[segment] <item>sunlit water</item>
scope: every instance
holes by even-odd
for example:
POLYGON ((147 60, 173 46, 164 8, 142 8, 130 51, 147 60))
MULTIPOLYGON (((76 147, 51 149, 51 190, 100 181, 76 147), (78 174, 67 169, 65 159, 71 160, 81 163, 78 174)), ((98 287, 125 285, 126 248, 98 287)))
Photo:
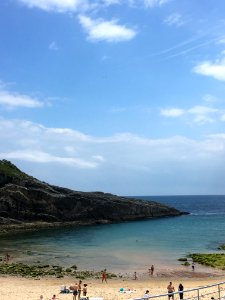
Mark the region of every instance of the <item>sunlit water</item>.
POLYGON ((181 210, 190 212, 190 215, 185 215, 178 217, 163 218, 151 220, 128 222, 116 224, 105 225, 85 226, 77 228, 67 228, 43 230, 36 232, 29 232, 11 235, 3 238, 1 236, 0 245, 0 252, 10 251, 17 260, 38 261, 69 266, 76 264, 79 268, 92 270, 93 269, 98 270, 104 268, 109 268, 114 271, 121 270, 143 269, 152 264, 163 266, 174 266, 178 265, 177 258, 182 257, 192 252, 210 252, 215 251, 219 244, 225 243, 225 196, 172 196, 170 197, 141 197, 145 199, 152 199, 169 205, 177 208, 181 210))

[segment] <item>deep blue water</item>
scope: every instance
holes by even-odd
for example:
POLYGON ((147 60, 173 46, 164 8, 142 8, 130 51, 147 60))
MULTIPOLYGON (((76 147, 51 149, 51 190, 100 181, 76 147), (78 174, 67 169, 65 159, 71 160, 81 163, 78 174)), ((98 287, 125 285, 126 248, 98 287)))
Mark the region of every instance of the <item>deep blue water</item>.
POLYGON ((149 197, 139 197, 145 199, 151 199, 174 207, 184 211, 190 212, 190 214, 177 217, 173 217, 141 221, 127 222, 118 224, 87 226, 76 228, 71 228, 44 230, 37 232, 30 232, 12 235, 8 237, 1 238, 0 243, 0 251, 10 251, 14 252, 14 256, 19 259, 23 256, 26 260, 41 261, 51 263, 56 263, 69 266, 75 264, 80 268, 95 269, 109 268, 113 270, 144 268, 152 263, 167 266, 178 264, 177 259, 191 252, 210 252, 215 251, 219 244, 225 243, 225 196, 153 196, 149 197), (34 254, 30 256, 26 254, 29 249, 34 254))

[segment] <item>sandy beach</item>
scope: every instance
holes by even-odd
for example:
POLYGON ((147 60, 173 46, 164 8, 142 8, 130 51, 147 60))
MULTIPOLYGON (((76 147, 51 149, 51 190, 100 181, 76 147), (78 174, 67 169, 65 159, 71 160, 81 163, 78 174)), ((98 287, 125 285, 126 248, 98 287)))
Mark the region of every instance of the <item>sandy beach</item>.
MULTIPOLYGON (((137 281, 130 278, 121 278, 109 279, 107 283, 102 283, 100 279, 87 279, 82 282, 88 284, 88 297, 102 297, 107 300, 118 299, 125 300, 143 297, 145 290, 149 290, 151 295, 163 294, 167 292, 167 286, 170 280, 172 281, 176 291, 180 282, 183 284, 185 289, 189 289, 221 282, 225 281, 225 276, 222 276, 222 273, 196 273, 182 271, 177 273, 177 271, 172 271, 165 274, 155 274, 153 277, 146 274, 139 274, 140 276, 137 281), (122 287, 128 292, 123 293, 119 292, 122 287)), ((44 295, 45 299, 51 299, 53 294, 57 295, 58 299, 63 300, 72 299, 72 294, 60 294, 60 287, 63 285, 69 286, 79 280, 75 278, 66 278, 56 279, 52 278, 30 279, 16 277, 0 276, 0 300, 13 300, 17 299, 22 300, 37 300, 41 294, 44 295)), ((211 293, 203 298, 210 300, 211 296, 217 297, 218 286, 207 290, 201 290, 201 294, 203 295, 210 292, 211 293)), ((196 296, 196 292, 190 292, 185 295, 187 297, 196 296)), ((221 285, 221 295, 224 294, 225 285, 221 285)), ((175 300, 179 299, 179 295, 175 295, 175 300)), ((167 300, 167 297, 163 298, 167 300)))

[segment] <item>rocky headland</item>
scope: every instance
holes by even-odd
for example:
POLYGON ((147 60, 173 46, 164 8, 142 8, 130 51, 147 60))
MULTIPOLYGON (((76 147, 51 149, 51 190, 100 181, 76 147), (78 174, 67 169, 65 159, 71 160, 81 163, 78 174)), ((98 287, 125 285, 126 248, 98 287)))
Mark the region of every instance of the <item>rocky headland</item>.
POLYGON ((14 229, 24 229, 46 227, 53 227, 65 225, 106 223, 117 222, 132 220, 182 215, 183 213, 171 207, 152 201, 147 201, 116 196, 108 193, 98 192, 81 192, 48 184, 30 176, 20 170, 13 164, 6 160, 0 160, 0 231, 14 229))

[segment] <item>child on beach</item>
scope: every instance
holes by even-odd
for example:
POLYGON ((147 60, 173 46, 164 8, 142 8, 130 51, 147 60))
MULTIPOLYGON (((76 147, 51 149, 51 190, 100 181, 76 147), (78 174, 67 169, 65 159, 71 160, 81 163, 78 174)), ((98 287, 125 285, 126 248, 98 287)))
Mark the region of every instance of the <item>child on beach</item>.
POLYGON ((83 291, 83 296, 85 296, 86 298, 87 292, 87 284, 84 284, 83 291))

